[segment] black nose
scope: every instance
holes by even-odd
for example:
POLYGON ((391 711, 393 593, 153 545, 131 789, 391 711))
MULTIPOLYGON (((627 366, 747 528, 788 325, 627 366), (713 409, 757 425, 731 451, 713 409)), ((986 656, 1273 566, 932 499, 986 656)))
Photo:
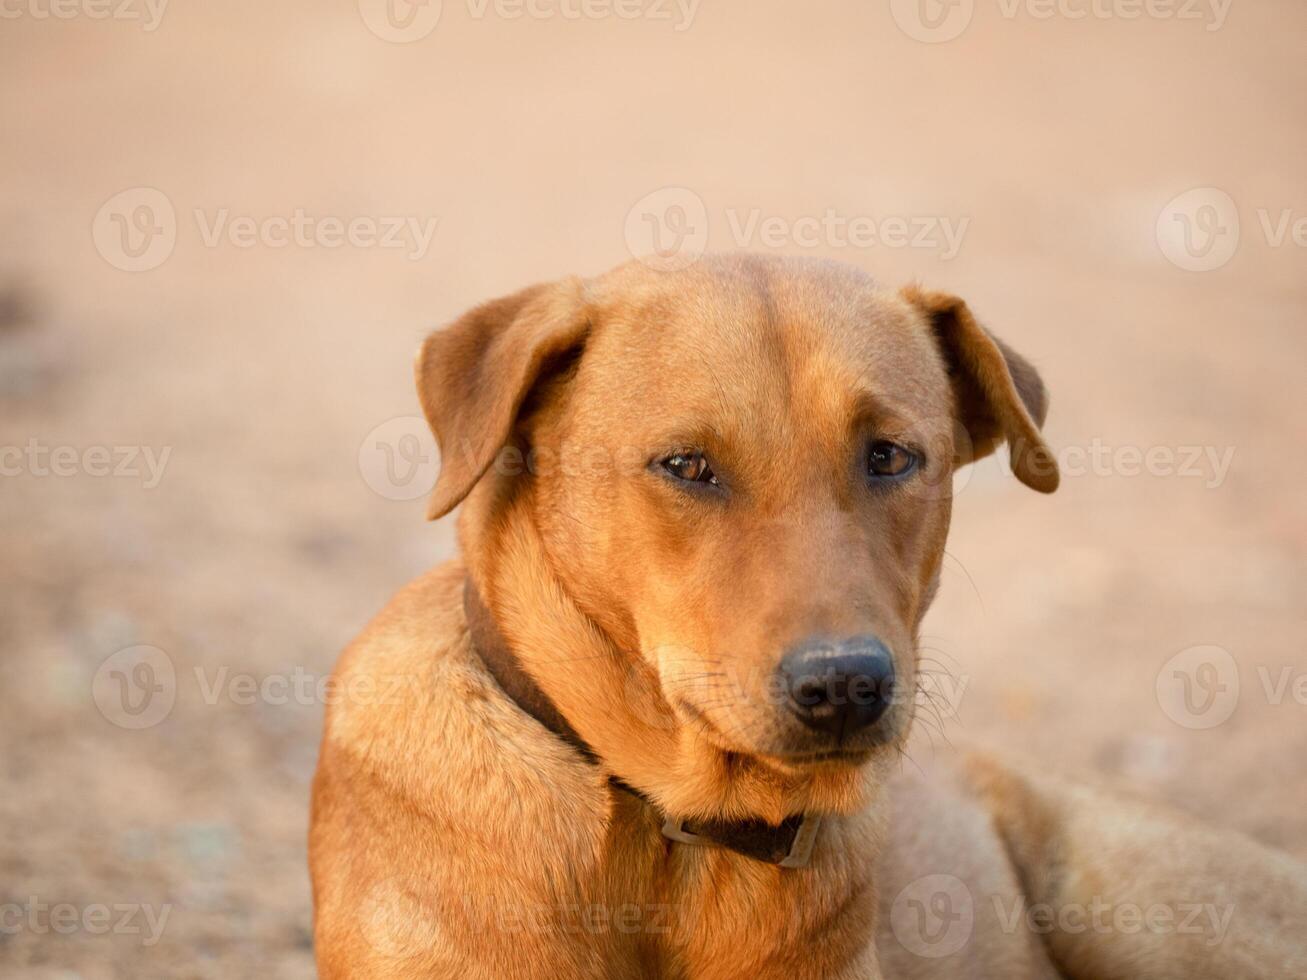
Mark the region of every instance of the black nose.
POLYGON ((842 742, 875 724, 882 716, 892 701, 894 682, 893 658, 885 645, 874 636, 859 636, 836 642, 813 641, 791 651, 783 658, 780 668, 790 708, 805 726, 829 734, 842 742))

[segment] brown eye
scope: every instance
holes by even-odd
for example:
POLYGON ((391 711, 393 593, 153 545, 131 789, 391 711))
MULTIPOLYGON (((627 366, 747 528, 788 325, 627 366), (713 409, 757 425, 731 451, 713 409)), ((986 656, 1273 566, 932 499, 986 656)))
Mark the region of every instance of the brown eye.
POLYGON ((663 460, 661 465, 671 475, 686 482, 718 485, 718 481, 704 456, 700 453, 676 453, 663 460))
POLYGON ((917 458, 910 450, 891 442, 882 440, 873 443, 870 448, 868 458, 868 471, 871 476, 881 478, 902 476, 912 469, 917 462, 917 458))

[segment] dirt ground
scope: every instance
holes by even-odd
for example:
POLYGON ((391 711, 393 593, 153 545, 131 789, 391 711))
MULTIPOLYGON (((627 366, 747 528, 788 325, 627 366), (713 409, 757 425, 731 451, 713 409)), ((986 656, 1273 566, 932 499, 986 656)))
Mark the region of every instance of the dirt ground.
POLYGON ((173 3, 154 24, 143 0, 110 9, 82 0, 52 18, 47 0, 19 0, 0 22, 0 686, 0 975, 27 978, 311 976, 313 969, 304 828, 323 705, 315 688, 344 644, 401 583, 451 552, 451 521, 424 524, 419 492, 434 463, 412 420, 411 354, 423 333, 476 302, 543 278, 600 271, 628 258, 653 216, 689 246, 829 255, 896 283, 914 278, 963 294, 991 327, 1039 364, 1054 398, 1047 431, 1067 470, 1062 490, 1048 499, 1026 491, 990 461, 961 483, 942 596, 925 630, 957 680, 957 710, 940 735, 920 730, 911 754, 922 765, 983 744, 1153 796, 1307 858, 1307 512, 1305 506, 1307 224, 1307 83, 1307 7, 1298 0, 1236 0, 1132 17, 1126 0, 1043 5, 977 0, 960 35, 957 20, 912 22, 912 3, 704 0, 692 9, 643 0, 634 18, 510 16, 511 8, 454 0, 387 21, 374 2, 173 3), (324 225, 399 217, 398 249, 324 225), (292 234, 297 210, 317 231, 292 234), (940 229, 966 230, 951 250, 940 229))

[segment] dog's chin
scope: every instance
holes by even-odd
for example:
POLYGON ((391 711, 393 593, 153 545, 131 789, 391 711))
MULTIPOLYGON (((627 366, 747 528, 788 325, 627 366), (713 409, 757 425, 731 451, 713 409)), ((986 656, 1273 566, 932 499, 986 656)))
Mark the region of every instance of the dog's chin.
POLYGON ((775 763, 788 769, 800 771, 826 769, 858 768, 868 763, 876 753, 876 748, 851 749, 837 748, 828 750, 802 753, 788 753, 771 756, 775 763))

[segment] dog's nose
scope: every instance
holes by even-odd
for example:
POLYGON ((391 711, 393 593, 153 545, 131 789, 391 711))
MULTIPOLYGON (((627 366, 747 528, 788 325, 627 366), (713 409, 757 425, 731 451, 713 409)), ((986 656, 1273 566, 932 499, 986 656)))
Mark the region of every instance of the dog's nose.
POLYGON ((789 652, 782 660, 780 668, 790 708, 806 727, 832 735, 841 742, 870 727, 883 716, 893 697, 894 669, 892 656, 884 644, 875 636, 860 636, 837 642, 813 641, 789 652))

